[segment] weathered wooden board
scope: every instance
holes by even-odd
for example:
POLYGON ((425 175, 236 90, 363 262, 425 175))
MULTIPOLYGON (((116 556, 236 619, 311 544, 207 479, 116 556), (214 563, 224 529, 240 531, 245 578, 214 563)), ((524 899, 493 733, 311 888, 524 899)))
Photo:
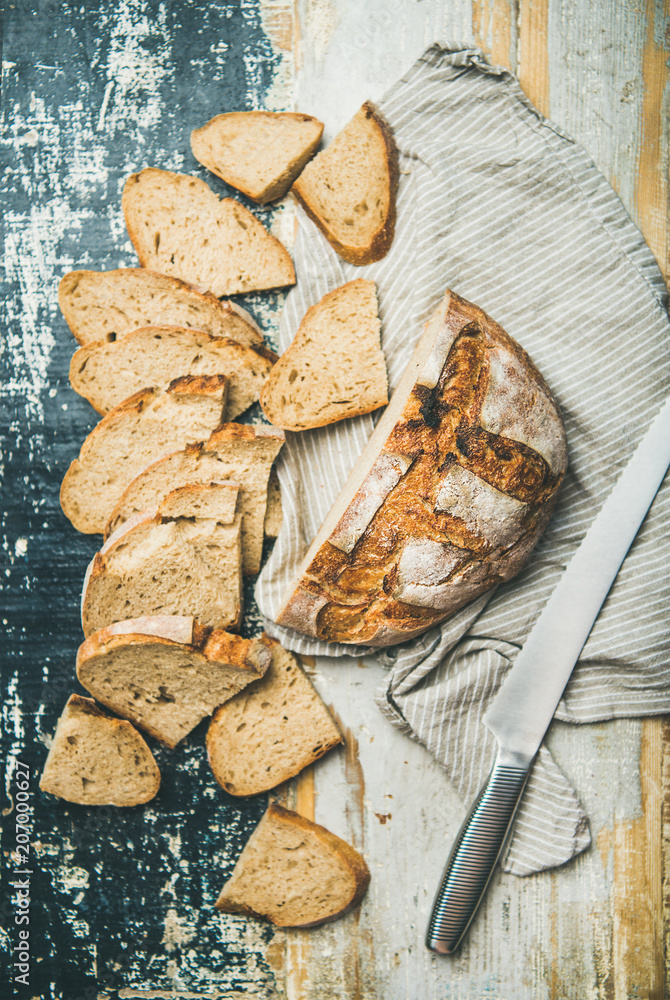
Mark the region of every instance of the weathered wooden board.
MULTIPOLYGON (((45 745, 74 682, 80 584, 97 541, 77 535, 59 511, 60 477, 96 418, 66 384, 72 339, 56 307, 57 279, 72 266, 109 267, 134 262, 118 206, 124 176, 145 163, 200 173, 187 145, 190 128, 226 107, 296 107, 321 116, 332 136, 366 97, 377 98, 434 39, 472 40, 516 72, 533 102, 585 145, 640 225, 667 275, 668 3, 615 0, 602 4, 556 0, 256 0, 201 5, 184 0, 122 0, 117 4, 36 0, 6 8, 3 47, 4 177, 6 272, 3 374, 4 611, 8 632, 3 667, 6 755, 30 764, 33 801, 30 988, 16 990, 19 997, 61 998, 287 996, 293 1000, 402 1000, 663 997, 664 991, 661 836, 664 747, 660 722, 624 720, 596 727, 555 726, 549 737, 552 752, 577 789, 591 820, 593 848, 563 869, 521 880, 499 875, 460 955, 445 959, 428 954, 422 942, 432 894, 464 811, 443 774, 422 747, 393 730, 372 703, 384 673, 374 661, 318 660, 309 670, 347 733, 347 744, 277 794, 354 843, 367 856, 374 880, 362 909, 335 924, 309 932, 278 932, 211 911, 221 882, 265 806, 265 798, 234 802, 216 786, 205 763, 202 726, 179 751, 157 751, 165 783, 156 804, 137 810, 90 810, 49 801, 36 791, 45 745)), ((280 302, 279 296, 256 296, 244 302, 271 332, 280 302)), ((289 204, 265 215, 287 239, 293 229, 289 204)), ((7 944, 17 942, 12 911, 2 911, 7 944)), ((14 847, 14 812, 7 811, 4 851, 14 847)), ((9 774, 6 793, 16 795, 14 775, 9 774)))

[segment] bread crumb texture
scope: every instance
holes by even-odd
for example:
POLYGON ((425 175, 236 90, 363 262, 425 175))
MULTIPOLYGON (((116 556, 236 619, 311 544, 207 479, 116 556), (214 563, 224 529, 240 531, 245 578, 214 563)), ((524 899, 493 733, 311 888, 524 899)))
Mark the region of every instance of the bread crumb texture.
POLYGON ((306 167, 293 186, 292 190, 307 213, 324 234, 336 251, 348 262, 357 265, 368 264, 383 258, 391 247, 395 228, 395 203, 398 175, 398 154, 390 129, 374 106, 367 101, 326 149, 319 153, 306 167))
POLYGON ((189 282, 199 290, 219 296, 284 287, 295 283, 295 273, 291 259, 285 247, 265 229, 258 219, 235 199, 219 199, 204 181, 192 176, 151 168, 129 177, 124 187, 122 202, 128 232, 142 266, 189 282))
POLYGON ((273 641, 271 664, 263 677, 217 710, 212 719, 207 736, 207 748, 210 765, 217 780, 226 791, 237 796, 257 794, 270 789, 294 776, 342 741, 342 735, 321 699, 295 657, 273 641))
POLYGON ((292 343, 269 374, 261 393, 261 404, 266 415, 273 424, 287 430, 300 431, 373 411, 388 403, 388 382, 384 356, 381 349, 377 299, 374 282, 358 279, 332 290, 307 311, 292 343))
POLYGON ((299 113, 253 111, 249 112, 234 112, 217 116, 191 134, 192 153, 205 167, 254 200, 262 204, 282 197, 317 149, 323 130, 323 123, 308 115, 299 113))
POLYGON ((160 784, 160 772, 145 741, 129 722, 109 717, 98 708, 92 700, 73 694, 68 701, 59 721, 40 782, 40 789, 71 802, 86 805, 132 806, 147 802, 157 794, 160 784))
POLYGON ((309 927, 337 919, 359 903, 367 890, 370 874, 364 859, 353 847, 321 826, 275 804, 271 804, 240 857, 231 878, 225 883, 216 905, 218 909, 258 917, 283 927, 309 927))
POLYGON ((134 330, 151 325, 177 326, 202 330, 214 336, 225 337, 247 346, 262 345, 262 334, 248 313, 233 303, 221 301, 210 293, 200 291, 179 279, 142 268, 124 268, 105 272, 78 270, 65 274, 59 285, 59 306, 75 338, 80 344, 112 342, 134 330))

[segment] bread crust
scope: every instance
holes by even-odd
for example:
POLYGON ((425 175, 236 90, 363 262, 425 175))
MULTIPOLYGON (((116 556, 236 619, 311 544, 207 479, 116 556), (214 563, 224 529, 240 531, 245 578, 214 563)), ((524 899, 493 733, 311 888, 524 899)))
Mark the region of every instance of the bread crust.
POLYGON ((408 640, 447 618, 467 602, 518 573, 550 518, 567 463, 566 440, 557 404, 529 356, 484 311, 450 292, 430 321, 408 370, 410 382, 401 383, 366 449, 307 554, 277 617, 278 624, 326 641, 384 646, 408 640), (490 374, 505 369, 506 381, 490 374))
MULTIPOLYGON (((84 335, 79 311, 74 304, 72 296, 78 284, 83 281, 87 283, 116 282, 121 285, 128 276, 133 280, 139 280, 173 294, 177 298, 182 298, 200 305, 204 309, 208 310, 222 322, 227 315, 234 315, 243 321, 248 327, 247 338, 240 342, 264 352, 262 332, 249 312, 232 301, 220 299, 209 291, 201 291, 194 286, 178 278, 162 274, 147 268, 121 268, 106 272, 98 272, 90 270, 78 270, 66 273, 59 283, 58 301, 60 309, 75 339, 81 346, 98 341, 84 335)), ((130 330, 122 330, 121 335, 126 332, 140 327, 131 327, 130 330)), ((204 325, 192 328, 205 329, 204 325)))
POLYGON ((394 237, 396 217, 396 197, 399 175, 398 150, 391 130, 379 111, 373 103, 367 100, 362 106, 367 118, 373 121, 384 144, 389 188, 389 210, 383 223, 366 247, 358 247, 341 241, 311 203, 301 187, 299 177, 291 189, 308 216, 321 231, 339 255, 347 262, 357 266, 363 266, 380 260, 389 252, 394 237))
POLYGON ((367 891, 370 881, 370 871, 363 857, 349 844, 319 824, 307 819, 275 802, 270 802, 264 818, 288 825, 312 835, 322 842, 329 852, 336 854, 342 863, 348 870, 354 881, 354 890, 346 905, 336 912, 321 920, 287 924, 252 909, 225 896, 225 886, 215 904, 216 908, 225 912, 248 915, 281 926, 308 928, 313 927, 339 919, 358 905, 367 891))

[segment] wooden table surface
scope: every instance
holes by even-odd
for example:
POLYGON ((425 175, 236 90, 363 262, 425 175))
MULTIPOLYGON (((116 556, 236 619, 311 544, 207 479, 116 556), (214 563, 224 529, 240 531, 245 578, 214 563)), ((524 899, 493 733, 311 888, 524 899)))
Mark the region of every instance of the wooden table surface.
MULTIPOLYGON (((496 62, 513 69, 534 105, 582 143, 618 193, 668 276, 668 138, 670 2, 661 0, 246 0, 198 5, 187 0, 121 0, 114 4, 36 0, 6 9, 3 73, 10 157, 5 192, 18 199, 7 222, 8 248, 31 265, 13 276, 15 295, 6 321, 10 355, 18 360, 4 387, 10 457, 20 454, 6 529, 7 593, 19 624, 10 635, 6 696, 10 760, 26 753, 37 777, 47 737, 67 695, 77 642, 75 595, 94 545, 81 542, 57 520, 57 481, 94 419, 66 388, 69 336, 53 308, 44 305, 31 281, 54 287, 70 266, 112 267, 133 262, 118 211, 119 189, 126 174, 144 164, 196 171, 183 135, 205 118, 240 105, 303 110, 324 119, 329 139, 368 97, 375 101, 435 39, 475 42, 496 62), (65 624, 29 645, 46 605, 65 624), (42 534, 60 572, 27 562, 42 534), (58 135, 81 114, 86 141, 58 147, 58 135), (91 58, 69 64, 65 37, 77 39, 91 58), (49 187, 53 170, 63 179, 60 202, 49 187), (29 669, 45 679, 20 688, 29 669), (93 92, 98 102, 88 116, 82 102, 93 92), (73 215, 67 227, 57 213, 64 204, 73 215), (40 707, 49 671, 50 700, 40 707), (162 126, 160 148, 151 135, 162 126), (44 498, 33 496, 35 476, 44 498), (50 446, 63 458, 50 462, 50 446)), ((318 659, 307 664, 315 683, 346 732, 346 745, 276 792, 277 798, 354 843, 368 858, 373 880, 363 907, 337 923, 311 931, 278 931, 210 911, 218 880, 208 850, 227 869, 264 808, 263 796, 237 812, 204 776, 202 748, 187 748, 164 793, 182 804, 174 826, 154 812, 119 837, 118 852, 111 850, 117 816, 92 821, 86 810, 37 806, 35 863, 44 873, 32 923, 36 934, 32 990, 16 993, 24 998, 211 998, 288 996, 289 1000, 462 1000, 662 999, 666 988, 668 807, 670 724, 666 719, 622 720, 591 726, 552 725, 547 741, 558 763, 573 783, 591 822, 592 848, 561 869, 522 879, 498 873, 462 950, 453 958, 435 957, 422 944, 432 896, 464 810, 441 769, 422 747, 395 731, 378 713, 373 700, 384 671, 372 661, 318 659), (204 782, 207 810, 220 810, 206 833, 181 840, 200 810, 192 776, 204 782), (105 899, 91 897, 104 875, 85 860, 107 836, 105 899), (118 865, 118 894, 126 897, 127 911, 115 898, 112 866, 118 865), (135 880, 124 866, 129 852, 138 864, 135 880), (152 830, 168 847, 155 855, 152 830), (124 912, 133 931, 122 940, 124 912)), ((277 296, 248 303, 272 333, 282 301, 277 296)), ((275 231, 291 238, 294 213, 289 200, 273 213, 275 231)))

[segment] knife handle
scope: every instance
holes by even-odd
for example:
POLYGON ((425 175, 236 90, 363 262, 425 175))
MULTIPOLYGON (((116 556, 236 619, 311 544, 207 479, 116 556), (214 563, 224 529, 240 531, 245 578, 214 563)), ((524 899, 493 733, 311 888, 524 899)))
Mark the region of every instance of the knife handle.
POLYGON ((487 783, 477 798, 454 844, 435 898, 426 938, 426 946, 432 951, 443 954, 451 954, 459 947, 482 899, 504 846, 532 765, 526 759, 521 767, 502 761, 499 753, 487 783))

